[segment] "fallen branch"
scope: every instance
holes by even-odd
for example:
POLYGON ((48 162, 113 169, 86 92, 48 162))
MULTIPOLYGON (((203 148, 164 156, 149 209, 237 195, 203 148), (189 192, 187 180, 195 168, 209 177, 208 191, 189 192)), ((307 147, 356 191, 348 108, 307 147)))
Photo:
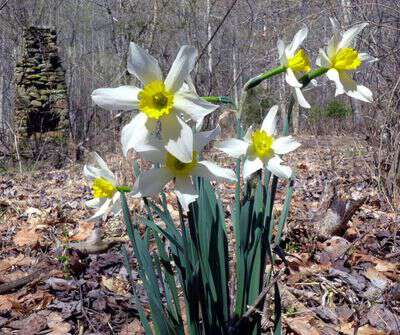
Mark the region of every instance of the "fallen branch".
POLYGON ((125 238, 117 237, 116 238, 104 239, 101 238, 100 231, 99 229, 94 229, 90 237, 86 241, 78 242, 72 242, 66 245, 68 248, 80 251, 80 252, 88 254, 99 254, 105 252, 112 247, 120 243, 123 243, 129 241, 125 238))
POLYGON ((35 270, 30 274, 26 276, 16 280, 0 285, 0 294, 5 294, 16 289, 18 289, 26 285, 36 279, 40 278, 41 276, 40 274, 44 272, 41 270, 35 270))

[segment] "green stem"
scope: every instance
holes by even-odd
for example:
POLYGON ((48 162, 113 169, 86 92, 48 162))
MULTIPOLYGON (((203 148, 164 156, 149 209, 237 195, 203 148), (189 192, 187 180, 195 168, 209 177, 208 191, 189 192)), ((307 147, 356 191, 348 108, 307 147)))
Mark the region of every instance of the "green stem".
POLYGON ((117 186, 116 189, 121 192, 130 192, 132 191, 130 187, 128 186, 117 186))
POLYGON ((211 103, 216 104, 231 104, 236 109, 235 103, 233 101, 230 97, 226 96, 202 96, 201 98, 211 103))
POLYGON ((286 71, 286 67, 284 66, 281 66, 274 68, 259 75, 250 79, 244 86, 244 90, 248 90, 257 86, 263 81, 271 77, 284 72, 286 71))
POLYGON ((316 70, 310 72, 302 76, 299 80, 303 85, 302 88, 305 88, 311 81, 312 80, 326 73, 329 69, 330 68, 325 67, 321 67, 316 70))

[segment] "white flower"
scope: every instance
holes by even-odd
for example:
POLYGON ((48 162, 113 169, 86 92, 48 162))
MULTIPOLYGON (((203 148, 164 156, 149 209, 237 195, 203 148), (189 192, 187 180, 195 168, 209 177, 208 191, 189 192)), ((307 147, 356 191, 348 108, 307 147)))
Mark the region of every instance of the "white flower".
POLYGON ((195 201, 198 197, 192 178, 197 176, 219 181, 236 181, 235 173, 230 169, 222 168, 211 162, 204 160, 199 160, 199 155, 203 148, 221 132, 219 127, 211 131, 195 133, 194 138, 194 145, 192 153, 192 160, 188 163, 184 163, 163 149, 161 141, 153 137, 149 137, 143 142, 136 145, 135 148, 143 158, 156 164, 160 164, 160 167, 151 169, 140 174, 135 183, 132 192, 135 197, 143 197, 157 195, 163 188, 166 183, 173 179, 175 180, 175 192, 183 209, 187 212, 189 204, 195 201))
POLYGON ((167 77, 163 80, 162 72, 156 59, 149 55, 147 51, 134 43, 130 43, 128 62, 128 71, 139 79, 144 85, 143 89, 132 86, 123 86, 115 88, 104 88, 96 89, 92 94, 92 100, 98 105, 109 110, 139 110, 138 114, 122 129, 121 139, 124 155, 147 135, 155 129, 158 119, 161 123, 161 128, 163 143, 166 150, 184 162, 190 162, 193 145, 193 136, 191 128, 184 122, 180 115, 193 120, 198 123, 208 114, 215 110, 218 106, 212 104, 200 98, 184 81, 190 80, 190 73, 194 66, 197 55, 196 49, 190 46, 182 46, 175 60, 172 65, 167 77))
POLYGON ((280 38, 278 41, 277 46, 281 65, 286 68, 286 73, 285 77, 286 81, 293 89, 295 94, 294 95, 300 106, 306 108, 310 108, 309 104, 306 100, 301 90, 302 86, 298 79, 303 75, 312 70, 308 56, 300 46, 307 36, 308 32, 308 28, 304 27, 296 33, 292 41, 289 45, 285 46, 285 44, 280 38))
POLYGON ((336 96, 344 93, 351 97, 367 102, 373 102, 373 97, 372 92, 366 87, 362 85, 358 85, 352 78, 353 72, 358 69, 364 64, 368 64, 377 60, 366 53, 360 53, 354 49, 354 45, 357 36, 369 23, 362 23, 357 25, 342 33, 339 31, 339 24, 335 19, 330 19, 333 27, 333 36, 329 42, 326 51, 321 48, 316 62, 318 66, 330 68, 327 72, 327 77, 335 83, 336 87, 336 96))
POLYGON ((243 175, 244 179, 248 179, 251 174, 261 169, 265 166, 269 170, 275 175, 282 178, 290 178, 292 174, 291 168, 287 166, 281 165, 282 159, 278 156, 290 152, 298 148, 301 145, 290 136, 276 138, 274 137, 277 120, 277 116, 278 106, 273 106, 264 119, 260 130, 253 131, 251 126, 242 140, 238 139, 229 139, 218 144, 215 147, 233 157, 238 158, 242 156, 246 156, 243 168, 243 175))
POLYGON ((86 178, 90 181, 92 190, 93 198, 85 203, 87 207, 97 209, 96 213, 87 220, 97 220, 101 218, 111 210, 116 215, 120 210, 118 202, 120 195, 117 189, 117 182, 114 175, 110 170, 102 158, 95 152, 91 153, 96 165, 85 165, 83 171, 86 178))

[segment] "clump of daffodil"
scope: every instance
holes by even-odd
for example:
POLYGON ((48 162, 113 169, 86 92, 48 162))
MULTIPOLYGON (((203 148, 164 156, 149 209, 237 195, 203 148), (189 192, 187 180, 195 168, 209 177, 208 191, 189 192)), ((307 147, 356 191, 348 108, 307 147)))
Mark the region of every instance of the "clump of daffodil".
POLYGON ((251 174, 265 167, 275 175, 282 178, 290 178, 292 174, 292 169, 288 166, 281 165, 282 161, 280 155, 288 153, 298 148, 301 145, 290 136, 276 138, 275 134, 277 119, 278 106, 273 106, 264 119, 260 129, 253 131, 252 126, 248 129, 243 139, 229 139, 221 142, 216 145, 217 148, 231 156, 237 158, 245 156, 243 168, 243 178, 248 179, 251 174))
POLYGON ((120 211, 119 202, 120 193, 119 193, 116 179, 114 175, 110 170, 104 160, 96 153, 94 151, 91 155, 96 165, 90 165, 86 164, 83 170, 85 177, 90 181, 93 199, 85 202, 86 206, 97 210, 93 216, 87 220, 97 220, 101 218, 110 211, 116 214, 120 211))
POLYGON ((331 18, 331 23, 333 27, 333 36, 329 42, 326 50, 320 49, 318 58, 316 62, 318 66, 328 68, 327 77, 335 83, 336 87, 336 96, 344 93, 351 97, 367 102, 373 102, 373 97, 372 92, 366 87, 362 85, 358 85, 352 78, 353 73, 361 68, 363 64, 370 63, 377 60, 366 53, 361 53, 354 49, 354 45, 357 36, 369 23, 363 23, 356 25, 345 32, 341 33, 339 28, 339 24, 336 20, 331 18))
POLYGON ((132 194, 136 197, 144 197, 157 195, 170 180, 174 180, 175 184, 174 191, 184 211, 189 210, 189 204, 193 202, 199 197, 193 182, 193 177, 203 177, 210 180, 223 181, 236 181, 234 170, 220 167, 213 163, 200 158, 200 154, 204 147, 220 133, 219 127, 211 131, 195 133, 194 138, 194 145, 192 149, 192 158, 190 162, 182 162, 176 157, 172 155, 163 148, 161 141, 153 137, 148 137, 144 142, 136 144, 134 149, 145 159, 160 166, 141 173, 138 177, 133 187, 132 194))
POLYGON ((281 64, 285 69, 286 74, 285 77, 287 83, 294 89, 295 95, 294 95, 300 106, 306 108, 310 108, 309 104, 306 100, 301 90, 303 85, 298 79, 305 74, 311 71, 311 67, 309 58, 305 51, 300 46, 307 36, 308 32, 308 28, 304 27, 296 33, 292 41, 289 45, 285 46, 285 43, 280 39, 278 40, 277 47, 281 64))
POLYGON ((191 119, 200 124, 202 119, 218 107, 202 99, 186 83, 194 66, 197 55, 196 49, 190 46, 182 46, 164 81, 162 72, 156 59, 149 55, 147 51, 134 43, 130 43, 128 62, 128 71, 139 79, 143 83, 143 88, 138 88, 134 86, 123 86, 115 88, 106 88, 96 89, 92 94, 92 100, 98 105, 109 110, 136 110, 140 112, 122 129, 121 136, 122 147, 125 155, 132 148, 156 128, 157 122, 161 122, 161 135, 165 149, 180 160, 187 163, 191 161, 192 157, 193 137, 191 128, 182 120, 181 115, 186 119, 191 119))

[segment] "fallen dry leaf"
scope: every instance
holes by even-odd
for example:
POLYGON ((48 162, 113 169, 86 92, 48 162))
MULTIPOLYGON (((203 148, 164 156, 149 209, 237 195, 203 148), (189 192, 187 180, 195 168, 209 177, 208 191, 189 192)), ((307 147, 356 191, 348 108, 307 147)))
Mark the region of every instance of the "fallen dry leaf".
POLYGON ((0 273, 3 273, 9 269, 14 266, 27 266, 32 264, 32 258, 28 257, 21 253, 14 257, 8 257, 4 259, 0 260, 0 273))
POLYGON ((132 335, 130 334, 144 335, 145 333, 141 324, 139 320, 135 319, 130 323, 128 325, 128 323, 123 326, 119 334, 120 335, 132 335))
POLYGON ((387 286, 389 284, 389 280, 386 278, 384 274, 376 270, 376 268, 368 268, 364 273, 365 277, 369 279, 373 285, 377 287, 382 290, 384 290, 387 286))
POLYGON ((94 224, 93 222, 89 222, 83 221, 79 223, 78 232, 75 234, 69 237, 69 240, 72 241, 81 241, 86 239, 90 237, 94 228, 94 224))
MULTIPOLYGON (((377 329, 369 325, 365 325, 363 326, 358 328, 357 331, 357 335, 385 335, 385 332, 377 329)), ((355 333, 354 323, 353 322, 349 322, 341 325, 337 328, 337 330, 346 335, 354 335, 355 333)))
POLYGON ((70 330, 71 330, 71 326, 69 323, 65 322, 60 313, 56 312, 53 312, 48 315, 47 320, 47 325, 51 332, 47 334, 56 335, 64 335, 69 334, 70 330))
POLYGON ((30 246, 32 247, 37 245, 41 237, 41 235, 37 233, 36 228, 31 228, 25 227, 18 231, 14 238, 14 242, 17 246, 21 247, 26 246, 30 246))
POLYGON ((321 333, 314 327, 310 324, 310 320, 312 319, 312 316, 306 315, 307 316, 302 316, 291 318, 285 318, 285 322, 289 328, 297 334, 300 335, 321 335, 321 333))
POLYGON ((128 282, 122 279, 119 276, 108 278, 102 275, 101 284, 109 290, 119 295, 125 296, 129 294, 129 286, 128 282))
POLYGON ((7 294, 5 295, 0 295, 0 314, 2 314, 8 312, 12 310, 19 310, 21 309, 21 305, 15 295, 11 294, 7 294))

